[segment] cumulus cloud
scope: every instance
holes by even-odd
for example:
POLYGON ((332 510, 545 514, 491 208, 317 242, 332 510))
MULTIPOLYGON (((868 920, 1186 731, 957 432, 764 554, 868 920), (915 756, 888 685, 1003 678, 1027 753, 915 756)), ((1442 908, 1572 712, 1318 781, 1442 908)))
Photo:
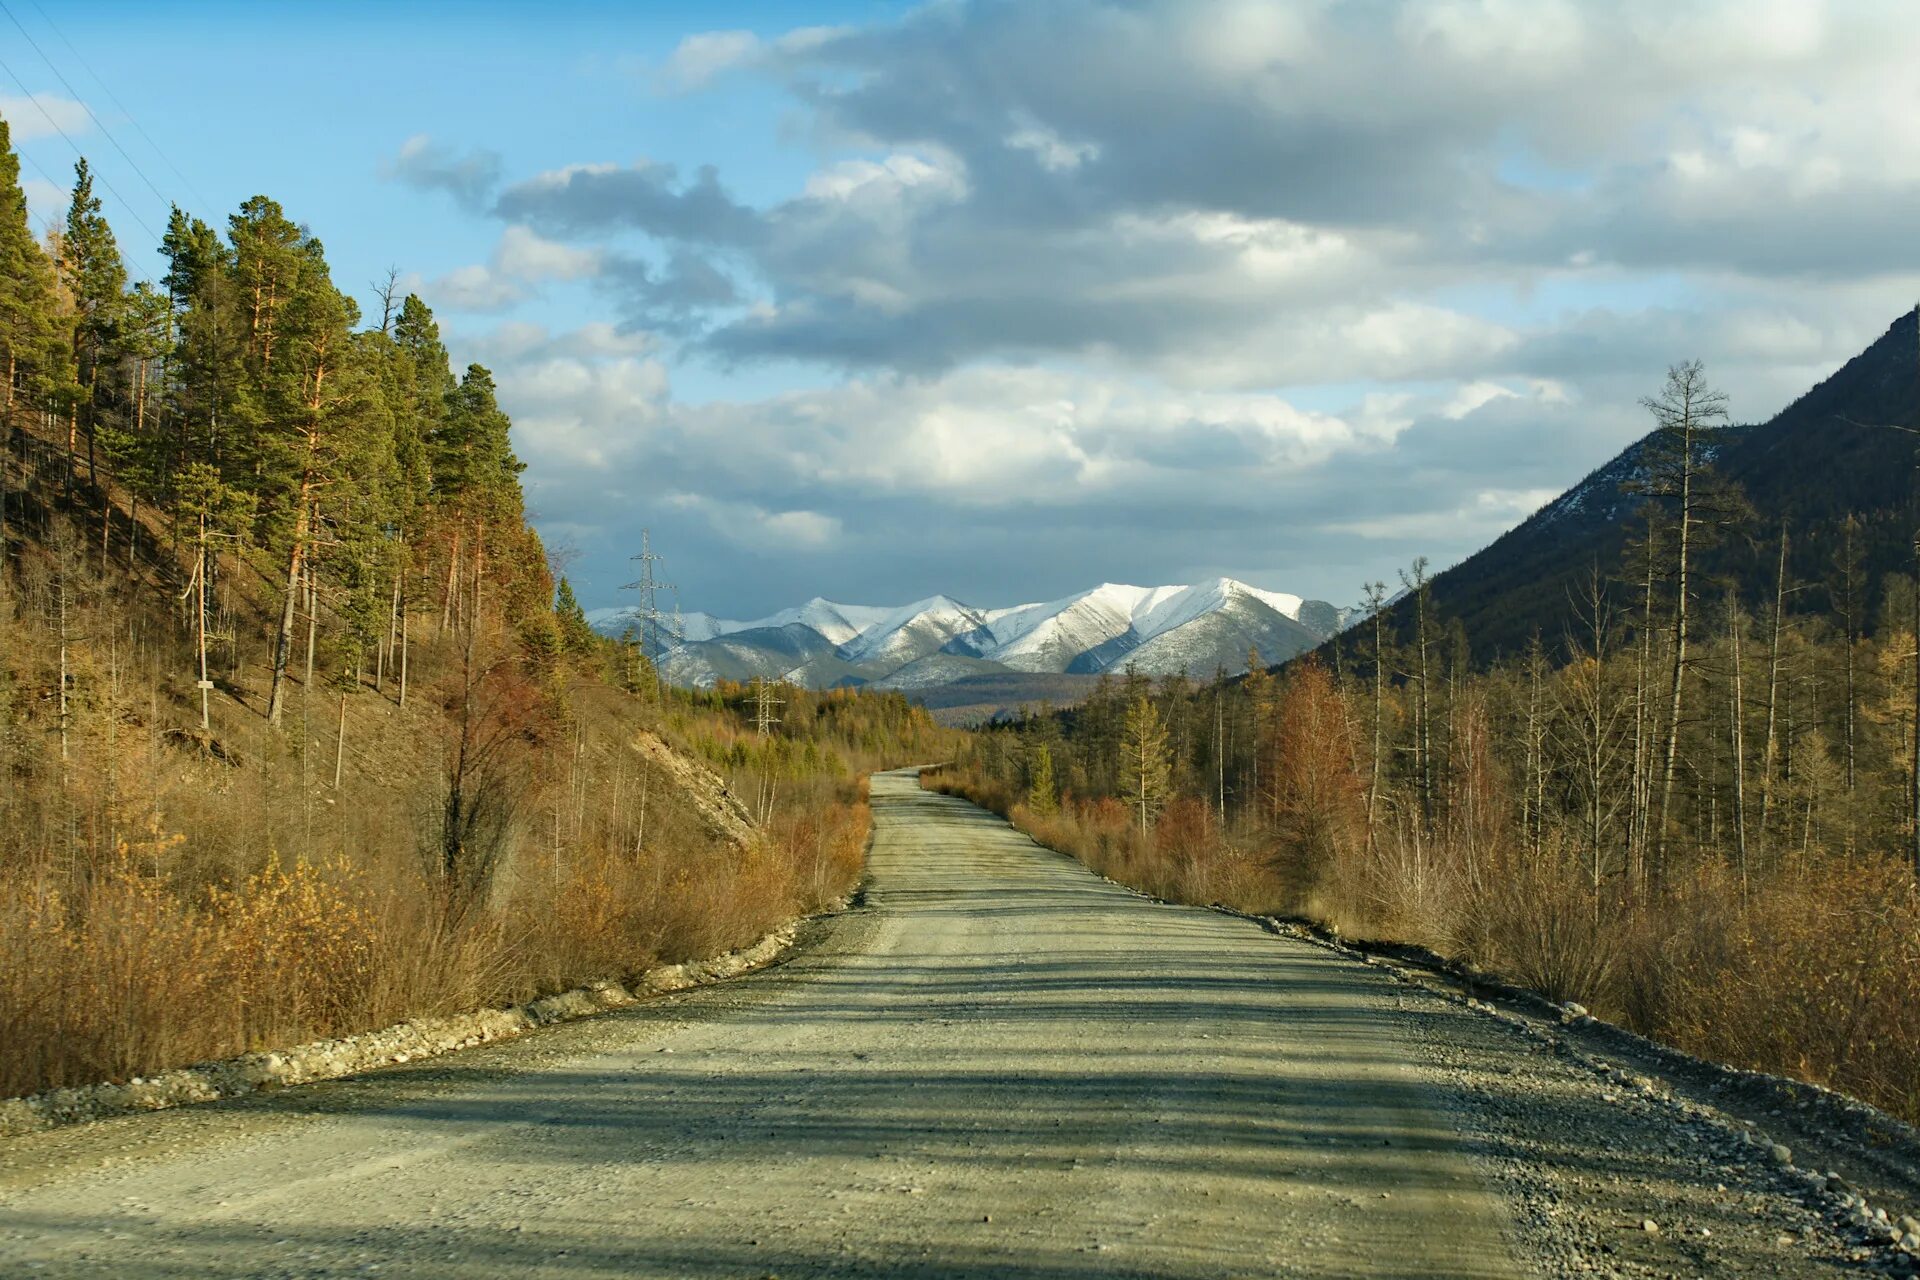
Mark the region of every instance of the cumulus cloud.
POLYGON ((410 274, 401 283, 407 289, 421 294, 433 305, 451 310, 484 313, 505 311, 535 295, 542 284, 597 278, 610 269, 618 257, 597 248, 582 248, 546 240, 525 226, 511 225, 504 230, 486 264, 467 264, 429 280, 410 274))
POLYGON ((419 189, 446 193, 462 205, 477 210, 485 207, 502 179, 503 162, 498 153, 483 148, 461 152, 432 140, 428 135, 420 134, 409 138, 395 155, 381 166, 381 176, 419 189))
POLYGON ((663 87, 680 91, 687 91, 706 87, 718 76, 753 60, 762 50, 762 42, 753 32, 741 30, 698 33, 684 38, 667 61, 660 78, 663 87))
POLYGON ((574 235, 636 230, 666 239, 703 243, 732 244, 750 238, 758 221, 752 211, 734 202, 723 190, 714 166, 701 166, 690 182, 682 183, 675 165, 647 161, 627 166, 603 163, 579 164, 545 172, 505 189, 494 206, 498 216, 528 223, 552 233, 574 235))
POLYGON ((533 509, 591 548, 576 577, 594 599, 613 603, 624 556, 644 525, 675 554, 674 573, 696 603, 726 608, 781 600, 796 587, 886 602, 930 585, 990 604, 1114 577, 1172 579, 1231 568, 1270 585, 1347 599, 1364 577, 1422 550, 1441 556, 1497 534, 1582 462, 1590 434, 1620 425, 1552 383, 1453 384, 1418 392, 1358 392, 1337 411, 1305 409, 1279 394, 1179 391, 1149 378, 1121 380, 1084 371, 981 365, 926 379, 881 374, 768 397, 680 401, 660 360, 610 346, 616 335, 515 326, 488 346, 529 472, 533 509))
POLYGON ((41 92, 24 96, 0 94, 0 116, 8 123, 12 142, 17 145, 63 134, 74 139, 91 130, 92 120, 83 102, 56 94, 41 92))
POLYGON ((591 156, 508 181, 496 160, 415 139, 392 165, 397 178, 446 191, 505 224, 499 249, 444 290, 509 308, 551 280, 589 280, 607 301, 618 341, 644 330, 644 350, 594 350, 586 337, 503 330, 495 337, 552 469, 537 481, 613 529, 624 509, 586 491, 631 473, 701 499, 658 513, 694 545, 712 545, 718 511, 757 531, 788 512, 831 516, 831 536, 753 539, 765 586, 877 564, 903 598, 1010 571, 1039 576, 1024 548, 1042 540, 1072 578, 1149 577, 1232 566, 1274 586, 1327 594, 1424 549, 1442 563, 1494 535, 1644 429, 1634 404, 1672 360, 1700 355, 1735 398, 1736 417, 1764 417, 1873 338, 1920 285, 1911 229, 1920 213, 1920 19, 1907 0, 1393 0, 1377 5, 1278 5, 1251 0, 1026 5, 953 0, 859 27, 695 34, 649 75, 666 92, 725 94, 745 80, 788 97, 787 138, 805 138, 818 159, 786 192, 752 198, 725 155, 692 165, 591 156), (676 363, 724 372, 790 371, 806 388, 684 404, 665 381, 676 363))
POLYGON ((30 213, 46 225, 57 225, 62 221, 69 202, 70 193, 43 179, 28 177, 21 180, 22 191, 30 213))

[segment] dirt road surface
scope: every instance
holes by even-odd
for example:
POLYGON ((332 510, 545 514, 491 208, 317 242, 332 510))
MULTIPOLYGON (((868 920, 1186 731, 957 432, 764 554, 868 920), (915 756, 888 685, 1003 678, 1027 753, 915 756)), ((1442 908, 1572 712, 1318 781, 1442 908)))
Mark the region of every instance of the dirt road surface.
POLYGON ((1628 1095, 1490 1019, 1339 955, 1215 912, 1152 903, 1036 846, 981 809, 920 791, 910 773, 875 779, 876 838, 865 905, 814 926, 791 961, 761 974, 491 1046, 340 1082, 17 1139, 0 1147, 0 1275, 171 1277, 934 1277, 1255 1276, 1838 1275, 1844 1252, 1772 1170, 1655 1096, 1628 1095))

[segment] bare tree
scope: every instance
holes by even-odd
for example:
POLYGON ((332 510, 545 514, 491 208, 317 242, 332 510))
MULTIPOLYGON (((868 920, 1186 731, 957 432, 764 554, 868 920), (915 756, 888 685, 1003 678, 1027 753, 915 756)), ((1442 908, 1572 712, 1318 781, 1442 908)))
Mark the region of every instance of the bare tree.
POLYGON ((1371 726, 1371 753, 1366 812, 1368 848, 1373 846, 1375 824, 1378 816, 1382 780, 1384 707, 1386 670, 1385 625, 1386 583, 1374 581, 1363 586, 1363 602, 1372 624, 1373 666, 1371 726))
POLYGON ((1414 667, 1407 675, 1416 685, 1414 741, 1416 779, 1423 823, 1430 832, 1434 821, 1434 785, 1432 756, 1430 674, 1430 582, 1427 557, 1416 558, 1409 568, 1400 572, 1402 584, 1414 603, 1415 619, 1414 667))
POLYGON ((399 282, 401 273, 397 265, 390 265, 381 279, 371 283, 380 306, 381 319, 378 331, 384 335, 389 335, 399 310, 399 282))
POLYGON ((1678 762, 1679 737, 1682 724, 1690 626, 1691 560, 1697 530, 1705 518, 1707 489, 1703 476, 1707 463, 1701 448, 1703 435, 1727 419, 1727 397, 1707 384, 1702 363, 1696 360, 1670 367, 1662 392, 1641 402, 1655 416, 1656 428, 1643 490, 1652 496, 1672 500, 1676 533, 1673 566, 1675 597, 1672 627, 1672 650, 1667 693, 1667 720, 1658 804, 1653 819, 1651 872, 1657 879, 1662 872, 1666 843, 1666 832, 1678 762))

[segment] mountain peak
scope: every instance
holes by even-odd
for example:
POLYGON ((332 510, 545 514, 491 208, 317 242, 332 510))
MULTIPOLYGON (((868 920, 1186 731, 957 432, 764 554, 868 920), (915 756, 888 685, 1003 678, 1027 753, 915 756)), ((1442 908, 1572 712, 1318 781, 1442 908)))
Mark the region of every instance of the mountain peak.
POLYGON ((1340 613, 1332 607, 1218 576, 1189 585, 1140 586, 1109 581, 1059 599, 996 609, 973 608, 943 593, 893 608, 843 604, 817 595, 800 605, 747 623, 707 618, 666 656, 670 678, 699 683, 764 675, 798 678, 814 685, 881 683, 920 690, 958 680, 987 678, 996 672, 1020 678, 1088 674, 1134 662, 1149 673, 1210 675, 1217 669, 1243 670, 1249 649, 1273 663, 1314 645, 1336 626, 1340 613), (1317 610, 1303 619, 1303 602, 1317 610))

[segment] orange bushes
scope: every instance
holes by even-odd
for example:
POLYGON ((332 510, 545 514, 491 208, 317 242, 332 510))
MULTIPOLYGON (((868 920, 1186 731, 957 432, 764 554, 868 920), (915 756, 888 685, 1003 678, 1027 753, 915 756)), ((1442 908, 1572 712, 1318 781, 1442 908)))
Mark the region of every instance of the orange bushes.
POLYGON ((1555 1000, 1577 1000, 1602 1009, 1619 1007, 1616 983, 1629 956, 1626 912, 1617 897, 1592 893, 1581 868, 1556 845, 1535 856, 1511 848, 1489 872, 1467 925, 1464 949, 1471 959, 1555 1000))
POLYGON ((1910 1118, 1920 1117, 1920 898, 1899 859, 1827 859, 1773 879, 1754 892, 1743 911, 1736 877, 1709 871, 1680 891, 1662 928, 1648 931, 1644 999, 1653 1031, 1692 1052, 1830 1085, 1910 1118))
POLYGON ((794 915, 816 910, 850 890, 860 874, 869 826, 863 783, 812 786, 794 797, 746 850, 681 839, 636 854, 589 843, 517 878, 497 911, 454 913, 421 875, 392 875, 379 882, 346 861, 284 865, 274 859, 232 886, 193 890, 156 871, 159 859, 125 851, 65 891, 51 875, 0 878, 0 1098, 66 1084, 125 1078, 181 1064, 364 1030, 400 1020, 519 999, 605 977, 628 978, 656 963, 692 959, 751 943, 794 915))
POLYGON ((0 1097, 56 1083, 125 1077, 138 1072, 331 1033, 363 1024, 372 998, 377 922, 361 892, 335 868, 269 866, 238 891, 189 900, 126 858, 98 871, 75 893, 23 879, 0 883, 0 1038, 9 1048, 0 1058, 0 1097))

